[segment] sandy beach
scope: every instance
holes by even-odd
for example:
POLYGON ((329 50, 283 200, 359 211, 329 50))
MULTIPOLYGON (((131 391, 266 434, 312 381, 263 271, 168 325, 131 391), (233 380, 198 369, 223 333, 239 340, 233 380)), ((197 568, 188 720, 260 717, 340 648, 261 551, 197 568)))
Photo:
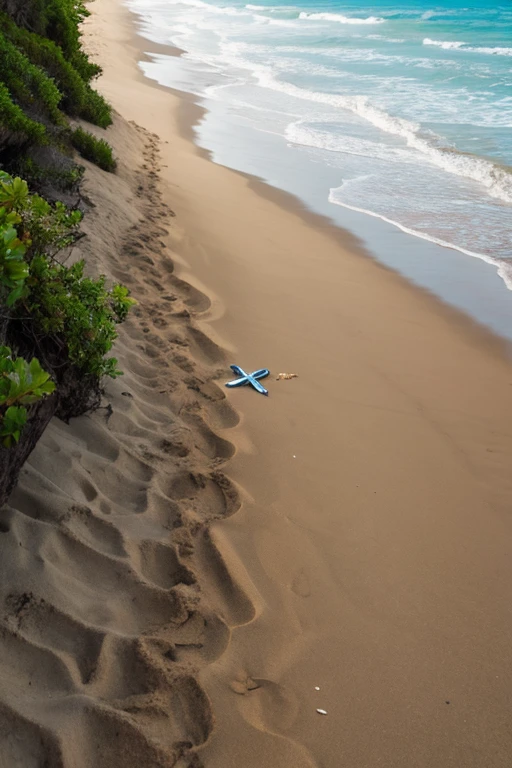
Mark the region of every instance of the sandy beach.
POLYGON ((1 514, 3 623, 0 661, 2 729, 1 768, 171 768, 399 768, 506 768, 512 757, 511 547, 512 367, 507 344, 373 260, 351 235, 305 210, 294 198, 215 164, 193 144, 193 127, 202 112, 189 96, 160 87, 143 77, 136 63, 152 47, 137 34, 136 20, 119 0, 94 0, 84 27, 85 46, 105 70, 97 85, 118 113, 106 134, 120 163, 115 176, 87 164, 84 190, 91 205, 83 224, 87 234, 70 255, 130 287, 138 305, 120 335, 115 352, 126 375, 107 385, 101 409, 68 425, 53 421, 24 469, 20 484, 1 514), (231 362, 250 370, 269 367, 268 399, 246 388, 225 390, 231 362), (294 372, 298 378, 276 381, 278 372, 294 372))
POLYGON ((243 389, 228 396, 241 417, 241 425, 225 435, 238 449, 227 471, 242 490, 243 504, 237 515, 214 526, 211 532, 227 565, 230 582, 204 574, 210 600, 231 628, 230 643, 216 662, 204 668, 201 679, 213 703, 217 726, 203 753, 204 765, 349 766, 508 765, 512 746, 509 727, 511 618, 508 603, 510 579, 509 458, 512 445, 509 411, 512 372, 505 347, 476 326, 358 253, 354 240, 304 212, 296 201, 213 164, 191 144, 190 124, 198 111, 189 101, 143 80, 134 65, 145 43, 134 36, 131 21, 116 0, 97 0, 91 24, 105 74, 99 86, 123 116, 137 121, 161 137, 169 199, 178 216, 169 236, 179 276, 209 294, 213 306, 202 316, 205 332, 242 365, 299 373, 299 379, 271 383, 268 401, 243 389))

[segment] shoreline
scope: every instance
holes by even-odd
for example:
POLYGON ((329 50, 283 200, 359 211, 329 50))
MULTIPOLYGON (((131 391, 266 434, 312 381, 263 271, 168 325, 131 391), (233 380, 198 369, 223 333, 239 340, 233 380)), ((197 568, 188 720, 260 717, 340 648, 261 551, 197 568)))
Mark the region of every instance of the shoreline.
MULTIPOLYGON (((138 28, 136 19, 140 20, 142 16, 123 5, 130 30, 130 42, 133 47, 137 69, 136 80, 149 87, 171 94, 177 99, 176 122, 181 137, 189 142, 198 156, 245 180, 254 192, 287 211, 297 214, 311 226, 329 235, 343 248, 349 248, 351 252, 373 262, 377 268, 389 273, 434 304, 436 311, 445 313, 450 322, 467 327, 469 334, 480 337, 483 344, 495 346, 496 351, 509 359, 512 354, 512 331, 508 335, 480 319, 469 311, 444 298, 434 290, 416 282, 401 270, 386 263, 371 251, 356 234, 340 225, 327 215, 315 212, 296 195, 271 184, 259 176, 215 162, 212 151, 197 144, 195 132, 196 127, 209 109, 200 103, 202 99, 190 93, 159 84, 156 80, 147 77, 139 70, 138 61, 150 60, 146 53, 162 53, 179 58, 185 51, 176 46, 156 43, 144 37, 138 28)), ((487 260, 485 256, 476 254, 470 257, 491 268, 499 283, 503 283, 505 293, 511 291, 503 277, 499 275, 498 267, 487 260)), ((409 238, 422 239, 421 235, 412 235, 396 223, 389 223, 392 228, 409 238)), ((440 249, 458 253, 465 253, 454 246, 444 245, 440 249)), ((362 215, 388 223, 376 214, 365 211, 362 215)), ((512 295, 509 310, 512 321, 512 295)))
POLYGON ((268 384, 272 394, 267 400, 245 390, 230 392, 229 401, 242 418, 219 435, 237 446, 227 469, 243 503, 237 514, 213 524, 197 555, 204 600, 229 629, 209 663, 201 667, 200 678, 211 700, 218 725, 199 752, 207 768, 245 765, 256 768, 266 761, 278 768, 336 765, 430 766, 434 744, 437 763, 447 766, 507 766, 512 743, 507 726, 511 619, 508 612, 510 460, 512 456, 512 425, 508 407, 512 374, 506 343, 382 265, 353 251, 351 237, 332 232, 288 197, 260 195, 263 183, 209 162, 178 130, 190 103, 142 79, 128 11, 116 0, 96 0, 86 27, 89 43, 105 70, 99 86, 125 118, 139 122, 160 137, 166 200, 176 213, 167 242, 180 279, 206 291, 212 307, 200 306, 196 319, 202 342, 192 349, 225 376, 216 342, 241 364, 299 373, 297 381, 268 384), (329 712, 319 720, 317 706, 329 712))
MULTIPOLYGON (((188 142, 199 157, 244 180, 255 193, 285 210, 298 215, 312 227, 331 237, 336 244, 374 263, 377 268, 389 273, 404 284, 434 303, 436 311, 444 312, 450 321, 467 327, 469 333, 481 336, 483 344, 496 344, 496 350, 508 358, 512 353, 512 337, 500 332, 463 309, 444 299, 433 290, 418 283, 395 267, 386 264, 369 249, 356 234, 340 225, 328 216, 314 211, 297 196, 269 183, 265 179, 254 174, 216 163, 213 158, 213 152, 195 143, 195 128, 209 110, 200 103, 201 98, 190 93, 159 84, 156 80, 147 77, 141 72, 138 62, 148 60, 146 53, 162 53, 179 58, 185 51, 175 46, 156 43, 144 37, 138 28, 135 20, 143 17, 122 4, 122 13, 128 26, 130 46, 133 52, 134 76, 142 85, 172 95, 176 100, 176 124, 181 137, 188 142)), ((498 277, 496 265, 491 265, 483 256, 477 255, 477 261, 492 267, 501 284, 503 277, 498 277)), ((390 224, 394 229, 398 230, 408 238, 416 236, 403 231, 400 225, 390 224)), ((456 247, 440 246, 444 250, 462 253, 456 247)), ((367 212, 362 215, 381 220, 379 216, 367 212)), ((510 310, 512 319, 512 300, 510 310)))
MULTIPOLYGON (((181 135, 192 142, 199 154, 233 173, 239 174, 253 183, 255 191, 289 210, 297 210, 310 221, 312 226, 326 227, 338 233, 341 244, 349 245, 352 251, 362 253, 406 280, 408 284, 426 292, 446 306, 454 309, 508 342, 512 341, 512 309, 509 293, 511 289, 505 261, 495 261, 492 256, 465 249, 413 230, 380 214, 348 205, 313 204, 312 198, 308 201, 299 191, 292 191, 278 182, 271 182, 254 172, 247 172, 236 163, 231 164, 215 157, 216 149, 203 147, 198 140, 198 127, 205 116, 213 114, 207 104, 208 99, 183 90, 178 90, 145 76, 138 66, 138 77, 151 86, 174 94, 181 102, 184 118, 180 125, 181 135), (413 257, 395 254, 414 252, 413 257)), ((152 54, 163 54, 178 59, 186 52, 177 47, 154 42, 144 36, 140 28, 143 17, 139 12, 127 9, 135 21, 132 36, 139 62, 152 62, 152 54)))

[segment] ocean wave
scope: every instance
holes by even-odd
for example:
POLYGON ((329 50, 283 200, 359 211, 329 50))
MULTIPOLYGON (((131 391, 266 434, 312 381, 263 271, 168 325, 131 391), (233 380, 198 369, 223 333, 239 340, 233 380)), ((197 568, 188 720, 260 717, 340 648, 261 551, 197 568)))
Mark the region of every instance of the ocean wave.
POLYGON ((472 52, 493 55, 512 56, 512 48, 504 47, 469 47, 465 49, 472 52))
POLYGON ((423 39, 423 45, 437 46, 443 49, 457 49, 467 44, 461 41, 439 41, 428 38, 423 39))
POLYGON ((273 18, 259 14, 255 13, 252 18, 257 22, 261 24, 266 24, 270 26, 286 27, 291 28, 296 28, 297 20, 292 19, 290 20, 273 18))
POLYGON ((252 71, 261 86, 283 92, 293 97, 348 110, 385 132, 402 138, 408 147, 419 152, 432 163, 449 173, 483 184, 489 195, 506 203, 512 203, 512 175, 511 170, 478 156, 459 152, 451 147, 442 147, 440 137, 432 133, 423 133, 419 124, 402 118, 393 116, 371 103, 367 96, 345 96, 322 92, 310 91, 276 79, 268 67, 258 67, 252 71))
POLYGON ((328 199, 330 203, 361 213, 372 216, 396 227, 405 233, 433 243, 440 246, 456 250, 466 255, 472 256, 492 265, 496 268, 498 276, 502 279, 509 290, 512 290, 512 271, 510 263, 494 258, 491 256, 470 250, 421 231, 413 229, 383 215, 370 210, 354 206, 337 199, 336 194, 342 190, 345 185, 330 189, 328 199))
POLYGON ((300 12, 299 19, 333 21, 340 23, 357 25, 368 24, 378 24, 386 22, 384 18, 372 16, 364 18, 351 17, 347 17, 341 14, 330 13, 328 12, 314 13, 300 12))
POLYGON ((263 11, 271 13, 280 12, 295 12, 299 10, 296 6, 291 5, 267 6, 260 5, 246 4, 245 8, 249 10, 256 10, 263 11))
POLYGON ((469 9, 465 8, 457 8, 451 9, 445 8, 443 9, 439 8, 435 10, 430 10, 423 13, 420 17, 421 21, 427 21, 437 17, 438 20, 442 18, 449 17, 453 17, 465 12, 469 9))
POLYGON ((465 153, 461 153, 451 148, 438 146, 439 138, 433 134, 423 134, 419 125, 408 120, 390 115, 383 110, 371 104, 367 97, 355 97, 354 102, 350 107, 354 112, 385 132, 402 137, 406 142, 407 146, 420 152, 431 162, 448 172, 471 180, 481 184, 485 187, 489 195, 508 203, 512 203, 512 173, 506 169, 489 160, 465 153))
POLYGON ((291 144, 320 149, 326 151, 353 155, 387 162, 394 161, 399 161, 408 165, 419 165, 419 161, 409 149, 391 146, 360 137, 337 133, 322 129, 322 123, 317 124, 299 119, 289 124, 285 130, 285 137, 291 144))
POLYGON ((473 46, 461 41, 441 41, 425 38, 422 45, 435 46, 445 49, 461 50, 467 52, 478 53, 490 55, 512 56, 512 48, 504 47, 483 47, 473 46))
POLYGON ((230 16, 247 15, 244 10, 231 6, 219 6, 213 5, 202 0, 179 0, 179 5, 182 5, 202 10, 218 15, 226 15, 230 16))
POLYGON ((384 35, 376 34, 370 34, 368 35, 352 35, 352 37, 360 37, 364 39, 378 40, 387 43, 404 43, 407 41, 403 38, 390 38, 384 35))

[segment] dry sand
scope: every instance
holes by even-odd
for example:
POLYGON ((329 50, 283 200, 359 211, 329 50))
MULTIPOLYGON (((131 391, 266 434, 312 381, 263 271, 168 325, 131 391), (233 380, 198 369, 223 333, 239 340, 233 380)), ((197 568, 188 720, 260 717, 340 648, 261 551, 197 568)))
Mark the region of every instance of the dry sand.
POLYGON ((0 768, 161 768, 261 768, 496 768, 512 761, 511 543, 512 369, 503 343, 361 254, 352 238, 302 210, 297 201, 211 163, 191 142, 190 123, 199 113, 191 101, 144 81, 136 67, 141 42, 119 0, 95 0, 86 28, 87 43, 106 71, 99 84, 121 115, 107 134, 121 162, 115 177, 88 166, 86 190, 93 204, 79 249, 93 268, 128 283, 140 304, 120 335, 117 351, 125 377, 107 384, 103 409, 68 426, 53 421, 29 461, 19 487, 1 513, 0 768), (298 373, 296 380, 269 381, 269 399, 244 389, 227 393, 221 386, 229 362, 298 373))
POLYGON ((82 226, 87 234, 69 258, 85 257, 90 272, 128 283, 139 303, 121 329, 116 351, 124 377, 107 382, 101 409, 68 425, 54 419, 23 469, 20 484, 0 513, 2 553, 0 568, 0 767, 5 768, 171 768, 195 768, 201 764, 193 748, 207 739, 213 724, 210 702, 196 679, 197 668, 219 654, 230 629, 202 598, 194 550, 201 549, 202 559, 216 569, 216 551, 207 534, 207 523, 235 512, 240 503, 236 489, 219 467, 234 451, 206 422, 225 426, 236 422, 236 415, 212 379, 216 366, 193 361, 212 345, 192 323, 190 313, 208 303, 206 298, 177 278, 162 240, 173 211, 161 199, 157 169, 160 164, 157 139, 117 117, 109 136, 121 160, 115 177, 88 164, 84 191, 92 206, 82 226))

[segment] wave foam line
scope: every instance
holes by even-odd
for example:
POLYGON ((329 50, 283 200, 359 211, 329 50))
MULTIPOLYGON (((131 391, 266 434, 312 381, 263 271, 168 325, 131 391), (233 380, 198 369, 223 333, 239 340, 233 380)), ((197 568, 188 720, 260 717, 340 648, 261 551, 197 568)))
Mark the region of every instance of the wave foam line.
POLYGON ((396 227, 400 230, 405 233, 433 243, 439 246, 454 250, 478 259, 495 267, 498 275, 503 281, 508 289, 512 291, 512 272, 510 266, 507 271, 507 264, 490 256, 469 250, 431 235, 410 228, 400 223, 385 216, 372 211, 341 202, 335 199, 334 195, 341 187, 336 188, 331 188, 328 199, 330 203, 364 214, 377 218, 387 223, 396 227))
POLYGON ((378 107, 372 105, 366 96, 346 96, 306 90, 292 84, 278 81, 267 67, 249 67, 240 61, 241 66, 252 70, 260 86, 285 93, 293 97, 348 110, 385 132, 402 137, 408 146, 426 156, 430 162, 450 173, 482 184, 489 195, 506 203, 512 203, 512 174, 506 169, 488 160, 473 155, 461 153, 453 149, 434 146, 433 141, 440 141, 440 137, 433 134, 428 137, 421 134, 419 125, 403 118, 394 117, 378 107))
POLYGON ((334 21, 339 23, 359 25, 366 24, 380 24, 385 22, 384 18, 372 16, 366 18, 348 17, 340 14, 330 13, 329 12, 313 13, 301 12, 299 15, 299 19, 315 20, 330 21, 334 21))
POLYGON ((426 37, 423 41, 423 45, 434 46, 447 50, 461 50, 466 52, 470 52, 491 55, 512 56, 512 48, 502 47, 485 47, 471 46, 464 42, 460 41, 446 41, 434 40, 426 37))
POLYGON ((439 41, 428 38, 423 39, 423 45, 437 46, 443 49, 457 49, 467 44, 462 41, 439 41))

